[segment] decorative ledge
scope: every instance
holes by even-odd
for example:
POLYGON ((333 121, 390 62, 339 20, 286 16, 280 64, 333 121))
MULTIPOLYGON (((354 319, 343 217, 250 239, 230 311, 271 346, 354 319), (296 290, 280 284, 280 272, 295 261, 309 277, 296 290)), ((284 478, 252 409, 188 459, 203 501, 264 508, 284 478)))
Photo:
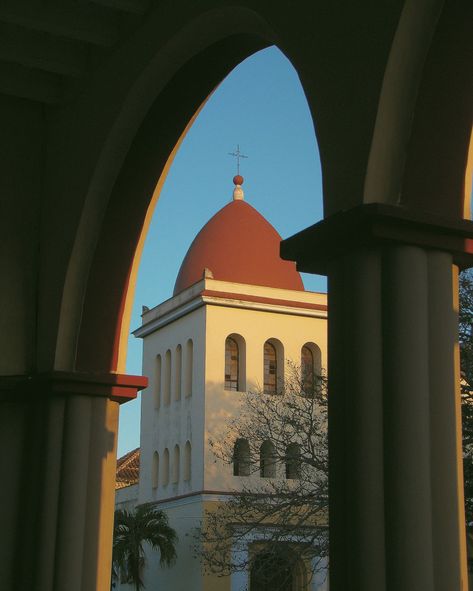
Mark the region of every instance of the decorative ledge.
POLYGON ((105 397, 117 402, 123 403, 136 398, 138 391, 148 387, 148 377, 112 373, 104 374, 55 371, 30 375, 16 376, 0 376, 0 400, 7 401, 16 401, 20 398, 34 398, 50 396, 62 396, 77 395, 97 397, 105 397))

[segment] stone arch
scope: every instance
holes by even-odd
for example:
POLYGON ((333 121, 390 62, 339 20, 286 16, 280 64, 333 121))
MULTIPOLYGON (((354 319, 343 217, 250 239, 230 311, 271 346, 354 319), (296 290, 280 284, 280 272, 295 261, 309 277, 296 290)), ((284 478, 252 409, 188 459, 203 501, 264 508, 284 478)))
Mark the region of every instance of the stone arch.
MULTIPOLYGON (((100 154, 90 175, 83 175, 79 190, 83 190, 84 210, 79 224, 74 230, 75 238, 62 299, 62 315, 57 342, 56 365, 75 363, 68 342, 78 343, 76 363, 83 369, 123 369, 126 352, 126 340, 124 336, 128 329, 130 306, 142 244, 152 212, 171 162, 187 130, 211 92, 234 67, 254 52, 271 44, 276 36, 266 20, 254 10, 237 7, 220 7, 194 16, 178 29, 175 37, 168 40, 166 49, 157 43, 159 38, 150 29, 145 61, 137 63, 132 75, 121 83, 122 89, 115 88, 114 80, 107 80, 102 92, 111 96, 101 123, 109 128, 103 130, 104 141, 98 148, 100 154), (93 323, 100 315, 103 337, 98 339, 93 323), (87 350, 91 342, 102 349, 93 359, 87 350), (109 293, 100 295, 104 282, 115 287, 109 293), (158 133, 161 142, 154 141, 158 133), (169 59, 176 52, 176 59, 169 59)), ((78 132, 86 136, 98 132, 95 125, 78 132)), ((114 65, 118 70, 123 64, 121 59, 114 65)), ((87 144, 88 139, 84 137, 77 145, 87 144)), ((162 29, 162 19, 157 18, 158 28, 162 29)), ((89 108, 84 98, 83 110, 89 108)))
MULTIPOLYGON (((189 87, 190 76, 181 76, 186 68, 171 59, 167 61, 177 70, 157 77, 154 66, 156 46, 152 45, 140 67, 133 63, 133 81, 118 76, 121 87, 111 84, 109 93, 100 94, 100 83, 104 89, 118 70, 104 58, 104 70, 110 69, 109 77, 94 76, 92 90, 85 88, 77 113, 68 105, 55 116, 53 135, 63 124, 75 151, 71 152, 62 184, 55 178, 45 185, 44 217, 48 221, 41 230, 49 238, 51 228, 56 231, 46 242, 40 260, 47 268, 40 281, 35 340, 42 345, 35 354, 33 345, 21 371, 56 369, 96 373, 123 370, 127 320, 140 246, 148 218, 150 198, 157 176, 161 178, 182 131, 197 109, 199 92, 202 102, 230 65, 229 53, 234 62, 255 49, 261 41, 258 33, 251 39, 243 35, 227 43, 217 40, 211 51, 203 50, 198 57, 189 45, 193 36, 179 23, 182 36, 177 46, 189 66, 197 72, 189 101, 168 125, 163 126, 159 144, 147 156, 142 148, 159 131, 160 115, 172 111, 173 99, 189 87), (87 110, 117 118, 97 132, 98 141, 91 132, 95 124, 92 120, 85 134, 68 124, 77 119, 79 129, 87 110), (71 172, 88 150, 94 163, 86 175, 82 169, 74 176, 71 172), (65 237, 65 248, 48 268, 48 253, 56 246, 58 236, 65 237), (168 83, 163 92, 147 91, 153 78, 168 83), (67 187, 77 192, 78 200, 61 204, 61 197, 67 194, 67 187), (217 64, 211 73, 198 67, 213 58, 217 64), (140 96, 151 99, 147 105, 135 105, 140 96), (134 198, 133 211, 129 211, 129 194, 134 198), (74 212, 68 219, 61 207, 74 212), (119 122, 117 113, 125 113, 125 118, 119 122), (148 77, 136 83, 144 71, 148 77), (154 115, 156 126, 148 126, 154 115), (48 297, 44 296, 44 286, 48 286, 48 297), (78 189, 74 182, 82 177, 78 189)), ((327 57, 322 50, 339 21, 313 18, 308 23, 311 35, 299 35, 301 42, 293 41, 274 2, 274 18, 268 19, 278 24, 281 42, 291 56, 309 54, 313 62, 299 69, 313 112, 326 113, 317 124, 323 162, 327 212, 331 213, 359 203, 367 151, 369 146, 384 57, 397 25, 398 13, 394 2, 383 14, 383 27, 372 26, 373 35, 360 35, 358 27, 349 25, 357 14, 375 19, 379 14, 373 4, 364 14, 357 4, 349 5, 341 16, 346 46, 330 53, 342 56, 343 74, 327 82, 323 76, 338 70, 321 63, 327 57), (351 50, 356 64, 366 64, 365 57, 371 53, 373 66, 361 70, 351 67, 349 52, 342 49, 351 50), (349 91, 359 87, 363 91, 353 93, 346 109, 333 109, 349 91), (301 40, 306 37, 314 40, 309 53, 301 40), (380 39, 375 29, 388 30, 380 39)), ((409 205, 418 210, 431 209, 428 186, 420 185, 437 163, 441 165, 429 185, 441 180, 435 188, 437 213, 450 202, 443 190, 451 184, 454 201, 453 216, 458 218, 458 192, 464 178, 464 147, 467 143, 462 123, 467 109, 453 100, 450 107, 445 106, 446 92, 441 92, 429 105, 429 97, 436 97, 434 83, 445 66, 453 65, 455 73, 465 64, 453 56, 443 61, 442 43, 452 46, 451 24, 457 21, 451 13, 454 3, 450 3, 439 18, 440 25, 429 52, 413 119, 413 129, 407 150, 403 195, 409 205), (443 116, 436 140, 447 139, 445 120, 451 115, 453 151, 449 142, 437 153, 426 142, 435 120, 435 102, 443 116)), ((445 79, 442 90, 449 86, 450 94, 464 97, 471 104, 471 92, 460 84, 457 92, 452 92, 450 80, 445 79)), ((241 35, 242 20, 229 18, 228 22, 241 35)), ((105 426, 102 415, 93 411, 95 423, 105 426)), ((52 157, 47 167, 56 173, 58 161, 52 157)), ((125 45, 115 58, 117 64, 129 48, 125 45)), ((60 141, 50 147, 49 153, 60 152, 60 141)), ((156 24, 156 16, 148 21, 148 29, 156 24)), ((218 32, 225 28, 227 18, 222 25, 213 28, 218 32)), ((366 18, 368 28, 377 22, 366 18)), ((140 42, 145 33, 133 37, 140 42)), ((71 431, 66 423, 65 434, 71 431)))

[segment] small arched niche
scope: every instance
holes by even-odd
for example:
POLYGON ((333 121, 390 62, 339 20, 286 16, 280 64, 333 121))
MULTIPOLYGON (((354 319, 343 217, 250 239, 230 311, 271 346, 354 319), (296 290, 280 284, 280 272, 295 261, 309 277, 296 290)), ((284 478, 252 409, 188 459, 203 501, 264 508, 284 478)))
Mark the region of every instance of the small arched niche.
POLYGON ((284 385, 284 348, 282 343, 278 339, 272 338, 264 342, 263 353, 263 388, 265 394, 276 394, 280 392, 284 385))
POLYGON ((244 338, 240 334, 232 333, 225 339, 225 357, 224 380, 224 389, 230 391, 246 391, 246 343, 244 338))

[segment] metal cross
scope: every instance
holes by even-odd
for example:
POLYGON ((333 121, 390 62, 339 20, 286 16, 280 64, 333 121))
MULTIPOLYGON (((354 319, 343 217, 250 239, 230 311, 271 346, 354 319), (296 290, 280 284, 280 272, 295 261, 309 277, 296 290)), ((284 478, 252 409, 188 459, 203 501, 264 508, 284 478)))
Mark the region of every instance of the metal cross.
POLYGON ((243 158, 248 158, 248 156, 242 154, 240 151, 239 145, 237 145, 237 148, 235 152, 229 153, 228 154, 232 156, 237 158, 237 173, 239 176, 240 172, 240 159, 243 158))

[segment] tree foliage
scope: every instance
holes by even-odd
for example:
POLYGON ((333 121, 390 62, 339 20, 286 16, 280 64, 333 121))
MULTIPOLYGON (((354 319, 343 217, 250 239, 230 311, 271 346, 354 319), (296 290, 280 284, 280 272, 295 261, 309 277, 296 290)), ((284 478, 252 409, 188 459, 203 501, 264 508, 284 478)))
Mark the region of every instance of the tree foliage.
MULTIPOLYGON (((257 391, 244 394, 238 417, 232 420, 224 426, 225 431, 215 437, 210 443, 217 460, 233 466, 234 474, 239 475, 240 489, 230 496, 226 502, 206 512, 195 548, 207 572, 221 576, 247 569, 252 558, 246 551, 248 539, 263 536, 266 562, 282 563, 278 557, 283 550, 285 564, 301 562, 317 567, 317 559, 324 561, 328 551, 327 523, 328 513, 327 389, 325 377, 321 376, 307 388, 308 381, 302 378, 297 367, 290 367, 286 372, 289 376, 278 394, 267 394, 257 391)), ((264 573, 254 573, 256 561, 252 561, 252 576, 257 576, 261 587, 264 573)), ((281 569, 280 578, 283 572, 291 573, 293 568, 281 569)), ((288 583, 281 580, 281 589, 285 589, 288 583)))
POLYGON ((467 525, 473 523, 473 275, 471 271, 466 271, 460 274, 459 293, 459 328, 460 360, 462 376, 462 419, 463 441, 463 457, 465 500, 465 512, 467 525))
POLYGON ((140 591, 144 586, 142 575, 145 564, 145 558, 144 543, 149 544, 152 549, 160 551, 160 566, 171 566, 176 560, 176 551, 177 535, 173 528, 169 526, 167 516, 161 511, 154 508, 150 503, 137 506, 133 512, 121 509, 115 511, 112 564, 113 564, 112 578, 116 581, 120 575, 123 580, 135 586, 136 591, 140 591))
MULTIPOLYGON (((248 459, 241 458, 237 470, 241 476, 241 487, 215 510, 206 512, 195 547, 206 571, 221 576, 249 568, 257 563, 253 556, 245 551, 249 540, 258 532, 263 532, 265 561, 281 564, 283 560, 277 557, 283 550, 285 565, 288 559, 312 561, 313 569, 319 568, 313 559, 317 555, 324 563, 328 553, 328 537, 326 528, 328 513, 327 391, 325 377, 320 378, 311 395, 307 395, 305 381, 294 366, 280 394, 269 395, 259 391, 244 394, 240 415, 225 426, 225 434, 210 442, 216 457, 227 464, 235 464, 236 441, 247 441, 248 459), (277 474, 276 478, 261 478, 261 446, 266 440, 273 443, 272 460, 277 474), (294 460, 288 453, 289 444, 298 444, 300 453, 297 463, 297 478, 286 478, 287 465, 294 460)), ((473 525, 473 272, 465 272, 460 275, 459 337, 462 379, 462 419, 466 522, 473 525)), ((286 589, 282 570, 272 577, 281 580, 281 589, 286 589)))

